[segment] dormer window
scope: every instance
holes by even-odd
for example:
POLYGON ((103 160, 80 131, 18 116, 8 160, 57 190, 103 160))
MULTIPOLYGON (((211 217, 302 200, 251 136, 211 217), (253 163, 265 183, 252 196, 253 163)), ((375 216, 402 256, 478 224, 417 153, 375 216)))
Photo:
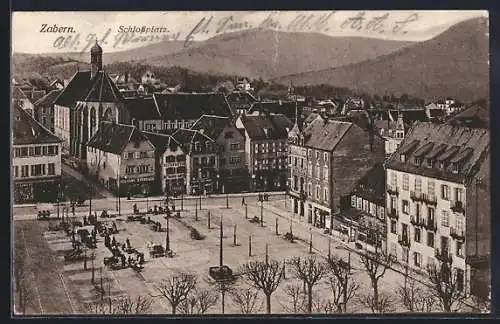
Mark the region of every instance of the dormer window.
POLYGON ((439 164, 439 169, 443 170, 445 167, 445 162, 444 161, 440 161, 439 164))
POLYGON ((194 145, 195 151, 199 151, 200 149, 200 143, 199 142, 195 142, 194 145))
POLYGON ((414 164, 418 166, 421 164, 421 159, 418 157, 414 157, 414 164))
POLYGON ((436 162, 432 159, 427 159, 427 167, 429 168, 433 168, 435 163, 436 162))
POLYGON ((400 157, 400 161, 403 163, 405 163, 406 159, 406 156, 403 154, 401 154, 400 157))
POLYGON ((452 163, 452 173, 457 174, 459 173, 459 164, 457 163, 452 163))

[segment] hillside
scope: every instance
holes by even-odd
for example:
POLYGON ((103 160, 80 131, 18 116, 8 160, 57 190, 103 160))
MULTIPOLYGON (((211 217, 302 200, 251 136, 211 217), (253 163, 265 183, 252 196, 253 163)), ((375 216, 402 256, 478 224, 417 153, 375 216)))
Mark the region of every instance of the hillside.
POLYGON ((486 18, 476 18, 456 24, 441 34, 427 41, 410 46, 387 55, 357 63, 335 68, 286 76, 273 81, 285 84, 292 82, 296 85, 327 84, 334 86, 344 87, 371 94, 394 94, 399 96, 404 93, 429 100, 449 96, 456 98, 462 101, 471 101, 481 98, 489 98, 489 57, 488 22, 486 18))
POLYGON ((153 65, 164 66, 181 66, 195 71, 215 73, 244 75, 252 78, 261 77, 265 79, 302 72, 340 66, 355 63, 393 52, 414 43, 357 37, 334 37, 313 33, 300 33, 278 32, 269 30, 256 29, 239 32, 219 35, 190 47, 167 55, 149 58, 146 62, 153 65))

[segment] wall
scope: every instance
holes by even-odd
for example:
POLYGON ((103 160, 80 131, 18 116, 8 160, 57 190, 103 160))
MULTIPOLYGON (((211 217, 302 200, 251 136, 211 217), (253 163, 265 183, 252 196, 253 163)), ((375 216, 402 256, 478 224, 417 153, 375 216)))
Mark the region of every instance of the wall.
POLYGON ((160 164, 160 168, 161 186, 163 192, 167 191, 166 190, 166 182, 169 180, 178 179, 182 179, 183 183, 187 172, 179 173, 179 167, 186 167, 186 157, 182 149, 178 146, 177 150, 173 151, 168 147, 161 158, 160 164), (167 168, 171 168, 169 167, 173 167, 177 170, 175 174, 167 174, 167 168), (166 162, 166 158, 169 156, 173 156, 176 158, 176 162, 166 162), (177 160, 177 156, 184 156, 183 162, 177 160))
POLYGON ((54 129, 55 135, 63 140, 62 146, 64 150, 69 151, 70 147, 70 139, 71 141, 70 132, 70 119, 69 121, 70 113, 70 108, 62 106, 56 105, 54 107, 54 129))
POLYGON ((61 176, 61 143, 55 143, 51 144, 47 144, 41 145, 42 144, 32 145, 14 145, 11 152, 12 156, 12 164, 13 170, 12 177, 16 180, 40 179, 41 178, 52 178, 56 177, 61 176), (53 155, 27 156, 29 157, 15 157, 14 152, 16 148, 27 147, 29 151, 30 146, 31 148, 45 146, 50 145, 57 146, 57 154, 53 155), (45 175, 41 176, 31 177, 31 165, 35 165, 37 164, 45 164, 45 175), (29 177, 21 177, 22 172, 20 168, 24 165, 29 165, 29 177), (48 163, 55 163, 55 175, 48 175, 48 163), (18 177, 16 177, 14 172, 16 165, 18 168, 18 177))
POLYGON ((385 155, 384 139, 377 135, 373 135, 373 150, 370 150, 370 139, 369 133, 353 124, 338 144, 333 152, 331 160, 331 182, 332 186, 330 192, 332 199, 331 203, 333 212, 338 211, 341 197, 347 195, 354 184, 370 169, 377 163, 383 163, 385 155))

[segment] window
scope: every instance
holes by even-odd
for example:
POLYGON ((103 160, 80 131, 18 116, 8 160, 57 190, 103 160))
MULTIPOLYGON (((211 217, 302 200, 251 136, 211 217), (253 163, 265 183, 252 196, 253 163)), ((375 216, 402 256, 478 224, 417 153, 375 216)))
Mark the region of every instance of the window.
POLYGON ((394 172, 391 172, 391 186, 396 187, 397 185, 397 176, 396 172, 392 171, 394 172))
POLYGON ((367 200, 363 199, 363 211, 367 212, 368 214, 369 212, 369 202, 367 200))
POLYGON ((417 219, 420 219, 421 211, 420 213, 421 208, 420 210, 420 204, 416 203, 415 206, 415 215, 417 219))
POLYGON ((455 200, 459 202, 462 202, 463 200, 463 190, 460 188, 455 188, 455 200))
POLYGON ((232 156, 230 160, 230 163, 233 164, 239 164, 241 161, 241 157, 239 156, 232 156))
POLYGON ((459 164, 457 163, 452 163, 452 173, 457 174, 459 173, 459 164))
POLYGON ((421 232, 420 228, 415 228, 414 234, 414 238, 415 242, 416 242, 420 243, 421 241, 421 232))
POLYGON ((319 151, 316 151, 315 153, 315 157, 318 163, 319 161, 319 151))
POLYGON ((463 242, 457 241, 456 244, 456 255, 463 258, 464 254, 463 242))
POLYGON ((201 160, 201 165, 207 165, 207 157, 202 157, 201 160))
POLYGON ((229 131, 225 133, 224 136, 226 139, 231 138, 233 138, 233 132, 231 131, 229 131))
POLYGON ((139 159, 140 157, 140 152, 134 152, 134 155, 136 159, 139 159))
POLYGON ((308 186, 308 195, 311 196, 312 196, 312 183, 309 183, 308 186))
POLYGON ((434 220, 434 217, 435 211, 433 207, 428 207, 427 213, 428 217, 428 221, 431 222, 435 221, 434 220))
POLYGON ((195 151, 199 152, 200 150, 200 143, 197 141, 194 143, 195 151))
POLYGON ((376 216, 376 208, 375 204, 371 203, 370 204, 370 212, 369 212, 372 216, 376 216))
POLYGON ((29 166, 27 165, 23 165, 21 168, 21 177, 28 177, 29 175, 29 166))
POLYGON ((429 168, 433 168, 434 166, 435 161, 432 159, 427 159, 427 167, 429 168))
POLYGON ((403 262, 408 263, 409 259, 409 253, 408 248, 404 247, 403 246, 402 253, 402 258, 403 262))
POLYGON ((318 186, 316 186, 316 199, 319 199, 320 197, 320 187, 318 186))
POLYGON ((297 157, 294 157, 294 166, 297 166, 298 162, 298 161, 297 157))
POLYGON ((409 214, 409 202, 406 200, 402 200, 402 210, 404 214, 409 214))
POLYGON ((361 197, 357 197, 357 207, 355 207, 359 210, 362 210, 362 199, 361 197))
POLYGON ((445 210, 442 211, 441 225, 444 227, 449 227, 449 212, 445 210))
POLYGON ((323 179, 328 179, 328 175, 329 177, 328 172, 329 171, 328 167, 325 167, 323 170, 323 179))
POLYGON ((415 188, 415 192, 420 193, 421 191, 422 181, 421 183, 421 178, 417 177, 415 177, 415 182, 414 184, 415 188))
POLYGON ((323 193, 323 199, 324 201, 328 201, 328 189, 326 188, 324 188, 323 193))
POLYGON ((47 146, 43 146, 42 149, 42 155, 47 155, 48 147, 47 146))
POLYGON ((445 200, 449 200, 449 187, 446 185, 441 185, 441 198, 445 200))
POLYGON ((408 174, 404 174, 403 177, 403 190, 409 190, 409 176, 408 174))
POLYGON ((147 158, 148 156, 147 152, 140 152, 140 158, 147 158))
POLYGON ((231 143, 230 146, 231 150, 239 150, 240 148, 240 143, 231 143))
POLYGON ((396 243, 391 243, 390 248, 390 255, 395 256, 397 255, 397 247, 396 243))
POLYGON ((304 160, 302 157, 300 160, 301 164, 300 162, 300 168, 303 169, 304 167, 304 160))
POLYGON ((401 153, 400 158, 401 163, 405 163, 406 159, 405 160, 405 156, 406 155, 402 154, 401 153))
POLYGON ((54 175, 55 173, 55 164, 53 163, 49 163, 48 166, 48 175, 54 175))
POLYGON ((464 221, 462 217, 458 216, 456 218, 456 227, 457 233, 462 234, 464 230, 464 221))
POLYGON ((130 166, 126 166, 126 174, 133 174, 135 169, 135 166, 128 165, 130 166))
POLYGON ((258 144, 254 144, 254 153, 258 153, 258 144))
POLYGON ((430 256, 428 256, 427 259, 427 265, 428 267, 432 267, 435 266, 435 261, 434 257, 430 256))
POLYGON ((391 220, 390 229, 392 234, 397 234, 397 222, 395 220, 391 220))
POLYGON ((428 181, 428 195, 432 197, 436 196, 435 195, 435 185, 434 181, 428 181))
POLYGON ((432 232, 427 232, 427 246, 429 246, 433 248, 434 246, 434 233, 432 232))
POLYGON ((16 166, 14 168, 14 174, 16 178, 20 175, 18 175, 19 169, 19 168, 20 167, 16 166))
POLYGON ((415 157, 414 160, 414 164, 418 166, 421 164, 421 159, 419 157, 415 157))
POLYGON ((351 207, 355 208, 356 206, 356 197, 357 196, 353 195, 351 197, 351 207))
POLYGON ((328 153, 326 152, 324 152, 323 157, 324 163, 326 167, 328 164, 328 153))
MULTIPOLYGON (((209 158, 209 162, 208 162, 210 166, 214 166, 215 164, 215 156, 210 156, 209 158)), ((241 161, 239 156, 237 157, 239 161, 241 161)), ((234 158, 233 156, 231 159, 234 158)), ((238 163, 240 162, 235 162, 238 163)))
POLYGON ((24 157, 28 156, 28 149, 27 147, 23 147, 22 149, 21 147, 21 155, 19 156, 24 157))
POLYGON ((414 265, 420 268, 422 265, 422 255, 419 253, 418 252, 414 252, 414 265))
POLYGON ((34 156, 35 155, 34 152, 34 147, 29 147, 29 156, 34 156))

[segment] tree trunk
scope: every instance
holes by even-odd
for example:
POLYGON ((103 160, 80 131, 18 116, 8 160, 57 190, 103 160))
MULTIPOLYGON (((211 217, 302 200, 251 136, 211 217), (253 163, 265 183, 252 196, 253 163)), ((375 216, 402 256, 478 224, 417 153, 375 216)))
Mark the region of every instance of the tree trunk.
POLYGON ((374 308, 377 312, 379 311, 378 294, 378 280, 372 280, 373 292, 374 292, 373 299, 373 304, 374 308))
POLYGON ((309 314, 312 313, 312 285, 307 285, 308 304, 308 312, 309 314))
POLYGON ((271 314, 271 294, 266 294, 266 302, 267 314, 271 314))
POLYGON ((176 311, 177 305, 172 305, 172 314, 176 314, 176 311))
POLYGON ((222 308, 222 314, 226 313, 225 312, 225 293, 223 292, 220 294, 222 295, 221 298, 222 296, 221 300, 222 306, 221 304, 222 308))

